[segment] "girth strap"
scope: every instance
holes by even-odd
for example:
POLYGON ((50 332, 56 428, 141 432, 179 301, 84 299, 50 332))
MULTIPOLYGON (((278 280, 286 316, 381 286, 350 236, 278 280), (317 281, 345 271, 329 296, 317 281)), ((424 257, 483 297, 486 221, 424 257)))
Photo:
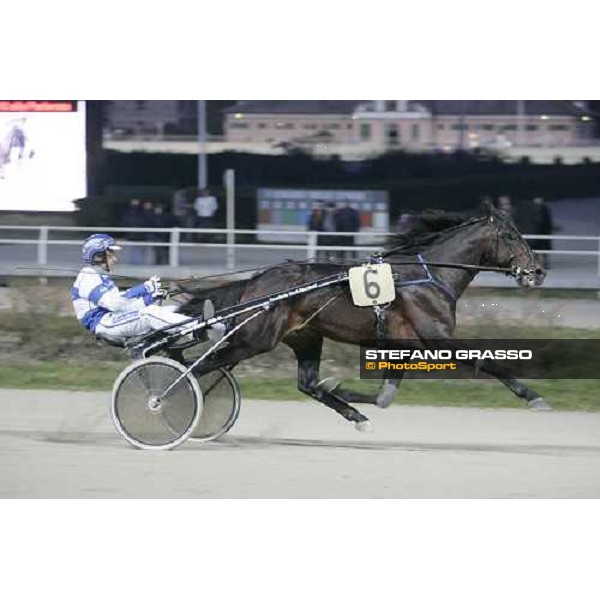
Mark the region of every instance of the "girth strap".
POLYGON ((417 257, 425 273, 426 277, 421 279, 407 281, 400 279, 399 274, 394 274, 394 278, 396 282, 396 287, 405 287, 419 285, 431 284, 441 290, 451 298, 455 303, 457 299, 453 289, 432 275, 425 261, 419 253, 417 257))

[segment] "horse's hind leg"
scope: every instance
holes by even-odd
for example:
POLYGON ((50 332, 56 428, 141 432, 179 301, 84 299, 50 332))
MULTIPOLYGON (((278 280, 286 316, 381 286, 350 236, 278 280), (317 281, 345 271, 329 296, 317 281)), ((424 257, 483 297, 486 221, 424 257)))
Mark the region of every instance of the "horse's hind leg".
POLYGON ((529 408, 540 411, 547 410, 552 410, 547 401, 536 392, 519 381, 510 377, 500 377, 493 371, 488 369, 487 369, 489 373, 498 377, 501 382, 518 397, 526 400, 529 408))
POLYGON ((307 332, 287 337, 285 343, 294 351, 298 364, 298 389, 318 401, 333 409, 347 420, 355 423, 356 428, 361 431, 366 431, 370 429, 370 421, 362 414, 353 407, 349 405, 335 393, 335 386, 328 385, 328 380, 319 381, 320 363, 323 339, 320 335, 307 332))
MULTIPOLYGON (((551 407, 545 399, 532 389, 516 379, 512 378, 506 368, 500 366, 495 362, 488 359, 483 362, 480 366, 480 370, 485 372, 495 377, 509 389, 514 394, 518 397, 526 401, 529 408, 540 411, 547 410, 551 410, 551 407)), ((465 359, 464 364, 474 364, 473 361, 466 361, 465 359)))

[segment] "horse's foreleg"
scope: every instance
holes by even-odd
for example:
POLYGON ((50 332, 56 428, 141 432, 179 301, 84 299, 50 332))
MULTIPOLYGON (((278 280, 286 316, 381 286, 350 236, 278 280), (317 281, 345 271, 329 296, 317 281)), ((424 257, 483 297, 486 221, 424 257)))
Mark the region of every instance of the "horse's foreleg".
POLYGON ((384 379, 382 385, 381 389, 376 399, 376 405, 381 408, 387 408, 392 402, 397 394, 402 379, 403 373, 401 373, 397 378, 391 379, 384 379))
POLYGON ((308 336, 298 336, 286 340, 286 344, 290 346, 294 352, 298 363, 298 389, 309 396, 332 409, 349 421, 355 423, 356 428, 361 431, 366 431, 370 429, 370 421, 362 414, 343 400, 337 392, 336 386, 331 379, 319 380, 320 361, 322 346, 322 337, 314 335, 308 336))
POLYGON ((351 403, 362 403, 375 405, 381 408, 387 408, 396 397, 403 373, 399 373, 399 377, 392 379, 384 378, 380 389, 377 394, 366 394, 354 391, 343 387, 339 384, 334 388, 336 394, 346 402, 351 403))

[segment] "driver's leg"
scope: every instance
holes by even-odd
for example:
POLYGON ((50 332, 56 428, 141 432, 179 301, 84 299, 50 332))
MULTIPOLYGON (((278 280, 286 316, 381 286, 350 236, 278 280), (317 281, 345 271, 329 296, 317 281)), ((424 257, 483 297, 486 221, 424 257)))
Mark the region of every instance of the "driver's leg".
POLYGON ((112 313, 108 313, 102 317, 95 330, 96 335, 107 338, 112 341, 121 343, 131 337, 146 335, 153 330, 151 325, 147 320, 142 318, 140 311, 128 311, 130 312, 112 313))
MULTIPOLYGON (((175 312, 176 306, 164 307, 156 305, 150 305, 140 310, 141 319, 147 323, 152 330, 159 330, 171 326, 185 323, 189 321, 191 317, 184 315, 175 312)), ((189 323, 180 327, 174 328, 170 331, 176 332, 186 327, 189 323)))

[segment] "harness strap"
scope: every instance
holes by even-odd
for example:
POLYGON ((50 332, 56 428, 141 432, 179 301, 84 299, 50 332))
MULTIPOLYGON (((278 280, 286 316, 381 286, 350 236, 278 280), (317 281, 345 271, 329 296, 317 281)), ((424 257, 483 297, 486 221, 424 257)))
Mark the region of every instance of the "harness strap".
POLYGON ((418 254, 417 257, 421 266, 425 272, 426 278, 406 281, 400 279, 399 275, 394 274, 394 278, 397 283, 395 287, 405 287, 419 285, 431 284, 433 285, 445 293, 456 303, 457 298, 453 290, 446 284, 432 275, 426 263, 421 254, 418 254))
POLYGON ((291 329, 285 334, 284 339, 289 334, 293 332, 297 331, 305 327, 309 323, 320 313, 326 308, 342 294, 339 291, 336 295, 331 298, 323 305, 314 312, 303 322, 298 326, 291 329))
POLYGON ((386 305, 374 305, 373 309, 375 316, 375 329, 377 341, 383 341, 385 338, 385 311, 386 305))

